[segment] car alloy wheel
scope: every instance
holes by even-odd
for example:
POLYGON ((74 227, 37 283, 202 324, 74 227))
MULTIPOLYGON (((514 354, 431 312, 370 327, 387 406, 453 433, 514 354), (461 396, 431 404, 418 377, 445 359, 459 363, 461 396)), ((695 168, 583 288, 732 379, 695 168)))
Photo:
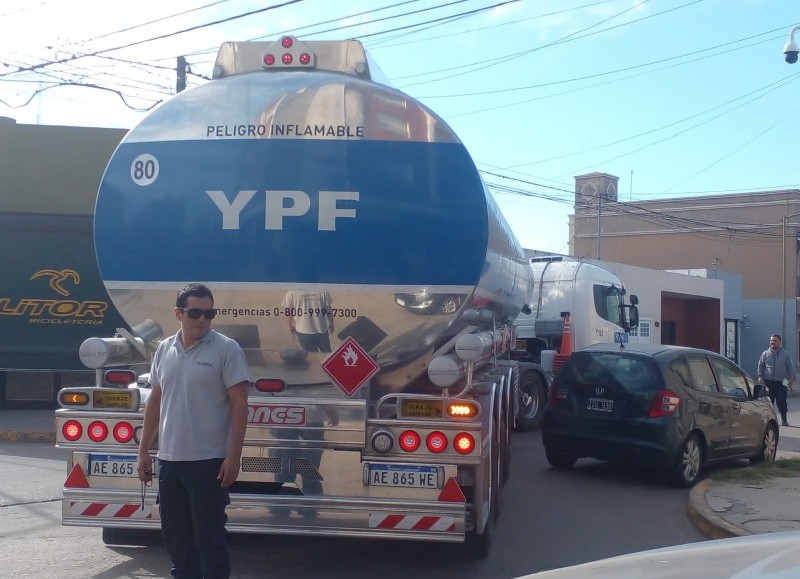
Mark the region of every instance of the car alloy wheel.
POLYGON ((690 487, 694 485, 699 477, 703 459, 703 451, 700 442, 695 434, 690 434, 685 441, 679 453, 674 467, 673 478, 674 482, 679 486, 684 487, 690 487))
POLYGON ((775 460, 777 452, 778 440, 778 434, 777 427, 773 424, 768 424, 766 428, 762 443, 757 455, 750 459, 751 463, 756 464, 775 460))

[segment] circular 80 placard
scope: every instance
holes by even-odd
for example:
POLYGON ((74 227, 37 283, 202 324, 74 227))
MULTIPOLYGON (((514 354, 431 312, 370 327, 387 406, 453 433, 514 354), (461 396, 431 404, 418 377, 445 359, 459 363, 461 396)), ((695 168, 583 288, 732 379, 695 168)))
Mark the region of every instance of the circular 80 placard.
POLYGON ((150 185, 157 179, 159 172, 159 164, 156 158, 150 154, 141 154, 136 157, 131 164, 130 171, 131 178, 134 183, 140 186, 146 186, 150 185))

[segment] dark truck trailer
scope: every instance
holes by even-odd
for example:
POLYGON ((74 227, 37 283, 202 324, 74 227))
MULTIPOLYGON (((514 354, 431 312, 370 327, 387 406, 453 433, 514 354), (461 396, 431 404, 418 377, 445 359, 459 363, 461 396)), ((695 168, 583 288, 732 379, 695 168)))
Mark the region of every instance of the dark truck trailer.
POLYGON ((4 408, 53 408, 58 390, 64 386, 93 384, 96 376, 80 362, 78 352, 82 342, 93 335, 113 335, 117 328, 128 328, 109 298, 100 277, 95 258, 91 215, 66 215, 1 212, 0 217, 0 359, 0 405, 4 408))

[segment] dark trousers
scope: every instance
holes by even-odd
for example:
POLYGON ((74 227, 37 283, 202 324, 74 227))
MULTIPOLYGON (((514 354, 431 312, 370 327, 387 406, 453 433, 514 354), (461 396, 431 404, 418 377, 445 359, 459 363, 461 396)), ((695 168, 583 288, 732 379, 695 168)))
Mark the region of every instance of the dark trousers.
POLYGON ((765 383, 768 388, 770 398, 774 405, 776 403, 782 418, 786 420, 788 408, 787 403, 787 387, 783 385, 781 381, 765 380, 765 383))
POLYGON ((226 579, 230 577, 230 566, 225 525, 227 521, 225 506, 230 503, 227 489, 222 489, 217 479, 223 458, 197 461, 159 461, 159 498, 162 532, 165 544, 172 560, 171 576, 183 579, 226 579))
POLYGON ((305 334, 297 332, 297 335, 299 343, 304 350, 311 352, 331 352, 330 338, 328 333, 312 334, 305 334))

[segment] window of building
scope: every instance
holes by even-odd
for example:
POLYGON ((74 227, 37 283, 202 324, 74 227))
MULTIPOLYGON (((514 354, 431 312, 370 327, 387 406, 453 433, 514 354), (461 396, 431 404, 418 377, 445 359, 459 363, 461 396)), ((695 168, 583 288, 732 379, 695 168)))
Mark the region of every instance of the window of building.
POLYGON ((653 320, 651 319, 640 319, 638 327, 632 328, 629 334, 629 341, 635 343, 651 343, 651 331, 653 320))

